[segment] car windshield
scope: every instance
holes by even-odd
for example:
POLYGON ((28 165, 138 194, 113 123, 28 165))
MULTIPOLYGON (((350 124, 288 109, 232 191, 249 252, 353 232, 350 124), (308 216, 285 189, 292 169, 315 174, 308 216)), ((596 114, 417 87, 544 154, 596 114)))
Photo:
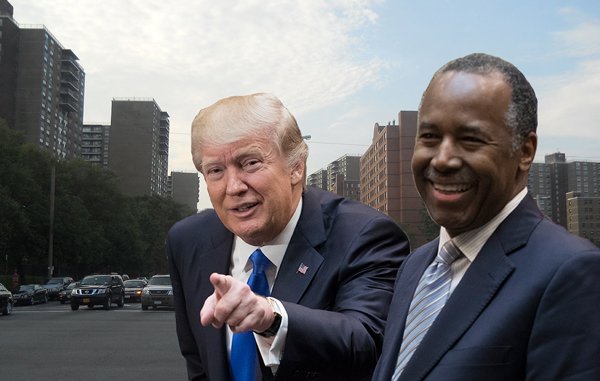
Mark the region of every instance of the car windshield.
POLYGON ((47 280, 43 283, 46 284, 62 284, 62 280, 58 279, 45 279, 47 280))
POLYGON ((150 285, 171 285, 171 281, 170 277, 152 277, 149 282, 150 285))
POLYGON ((109 285, 110 283, 111 277, 109 276, 91 276, 83 279, 80 284, 83 285, 109 285))
POLYGON ((22 285, 17 288, 14 290, 21 291, 26 291, 33 290, 34 288, 34 286, 32 285, 22 285))
POLYGON ((129 280, 124 282, 124 286, 127 287, 131 288, 138 287, 144 287, 146 283, 146 282, 140 280, 140 281, 133 280, 129 280))

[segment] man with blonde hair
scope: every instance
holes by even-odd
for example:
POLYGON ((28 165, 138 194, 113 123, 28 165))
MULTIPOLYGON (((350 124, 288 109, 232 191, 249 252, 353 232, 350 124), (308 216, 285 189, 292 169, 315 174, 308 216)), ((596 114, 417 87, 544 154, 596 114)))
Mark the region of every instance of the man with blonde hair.
POLYGON ((233 380, 237 381, 271 379, 357 380, 370 378, 381 349, 382 335, 396 271, 409 249, 407 237, 391 219, 367 206, 306 185, 306 164, 308 149, 294 118, 275 96, 267 93, 225 98, 200 111, 192 125, 192 153, 195 166, 203 174, 213 207, 177 223, 168 233, 167 248, 176 306, 177 331, 181 349, 187 363, 189 380, 233 380))

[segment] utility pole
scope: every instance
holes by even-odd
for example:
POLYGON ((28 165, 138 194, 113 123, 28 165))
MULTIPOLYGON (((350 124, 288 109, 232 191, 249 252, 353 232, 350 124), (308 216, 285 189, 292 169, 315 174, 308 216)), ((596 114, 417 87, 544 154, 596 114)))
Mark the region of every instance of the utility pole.
POLYGON ((55 187, 55 165, 53 164, 51 168, 51 179, 50 202, 50 212, 49 235, 48 262, 48 278, 52 277, 53 271, 54 270, 53 263, 53 236, 54 214, 55 187))

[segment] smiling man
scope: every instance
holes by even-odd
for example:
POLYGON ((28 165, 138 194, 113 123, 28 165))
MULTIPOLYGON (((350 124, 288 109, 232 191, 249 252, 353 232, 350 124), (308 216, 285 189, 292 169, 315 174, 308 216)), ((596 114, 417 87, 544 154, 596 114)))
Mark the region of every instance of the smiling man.
POLYGON ((167 249, 175 299, 177 330, 181 351, 186 360, 189 380, 259 380, 264 379, 369 380, 381 350, 383 332, 397 269, 409 251, 407 236, 391 219, 367 206, 315 188, 305 187, 308 150, 294 118, 275 96, 268 94, 255 94, 224 99, 200 111, 192 125, 192 154, 195 165, 204 177, 213 207, 178 223, 169 231, 167 249))
POLYGON ((415 183, 432 219, 441 225, 440 237, 410 254, 400 268, 386 328, 383 352, 374 375, 373 380, 487 380, 600 380, 600 281, 600 250, 588 241, 574 236, 543 216, 532 197, 527 194, 527 176, 537 148, 537 101, 533 89, 520 71, 510 63, 486 54, 472 54, 446 64, 435 74, 422 98, 412 166, 415 183))

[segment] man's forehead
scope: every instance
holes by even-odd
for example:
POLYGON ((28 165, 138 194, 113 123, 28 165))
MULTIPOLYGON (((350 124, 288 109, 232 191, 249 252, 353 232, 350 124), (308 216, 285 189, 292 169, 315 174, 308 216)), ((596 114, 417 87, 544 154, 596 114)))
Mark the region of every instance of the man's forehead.
POLYGON ((241 139, 230 143, 220 144, 214 144, 204 148, 202 154, 204 164, 210 161, 221 161, 227 159, 231 159, 235 160, 241 158, 254 155, 259 156, 263 156, 270 155, 276 148, 274 143, 266 139, 256 139, 249 141, 245 139, 241 139))

